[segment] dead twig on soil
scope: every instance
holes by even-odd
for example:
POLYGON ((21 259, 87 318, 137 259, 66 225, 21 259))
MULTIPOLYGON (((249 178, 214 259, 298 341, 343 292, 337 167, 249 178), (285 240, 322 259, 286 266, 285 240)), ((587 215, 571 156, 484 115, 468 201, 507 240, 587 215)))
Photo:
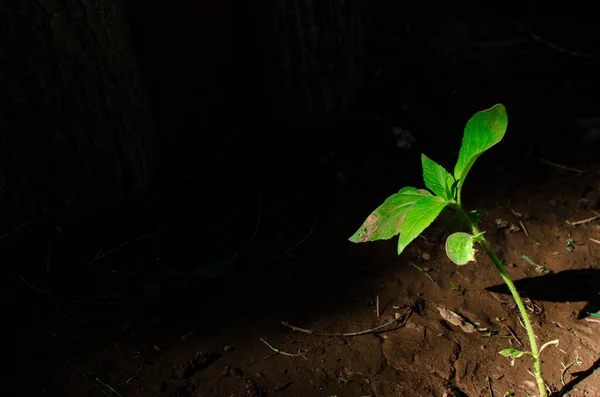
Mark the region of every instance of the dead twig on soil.
POLYGON ((78 367, 73 363, 71 361, 67 361, 67 364, 71 365, 71 366, 85 378, 95 387, 102 393, 108 397, 113 397, 99 386, 97 382, 98 382, 110 390, 115 396, 120 397, 124 397, 109 385, 102 381, 98 378, 97 379, 97 376, 95 382, 89 375, 84 372, 78 367))
POLYGON ((300 352, 295 354, 282 351, 274 347, 262 338, 259 339, 271 349, 275 352, 271 354, 264 357, 263 358, 248 365, 248 367, 250 367, 270 358, 274 356, 279 354, 291 357, 303 357, 306 361, 306 355, 304 352, 300 352))
POLYGON ((522 220, 519 220, 520 225, 526 236, 529 237, 529 233, 522 220))
POLYGON ((576 226, 582 224, 588 223, 593 221, 599 218, 599 216, 594 216, 581 220, 572 222, 568 220, 566 220, 566 223, 572 226, 576 226))
POLYGON ((315 213, 315 217, 312 225, 310 229, 306 235, 295 244, 291 247, 283 252, 269 259, 269 261, 272 261, 280 258, 285 256, 305 242, 315 230, 318 220, 318 213, 315 213))
POLYGON ((527 29, 519 22, 514 22, 519 28, 528 33, 531 39, 544 45, 551 49, 560 53, 566 54, 573 57, 585 58, 592 59, 597 58, 597 54, 591 53, 583 53, 567 49, 557 45, 550 41, 537 35, 531 28, 527 29))
POLYGON ((494 397, 491 385, 491 380, 489 376, 486 376, 487 385, 489 394, 490 397, 494 397))
POLYGON ((358 336, 375 333, 380 331, 395 323, 400 323, 400 326, 404 325, 414 310, 419 299, 417 298, 412 302, 402 315, 396 316, 398 317, 380 326, 373 328, 356 332, 346 333, 328 333, 320 332, 295 326, 285 321, 282 321, 282 325, 286 327, 290 328, 294 331, 320 336, 325 336, 332 337, 336 336, 341 337, 349 337, 358 336))
POLYGON ((566 365, 561 362, 561 364, 563 367, 560 377, 562 387, 563 386, 565 386, 564 376, 569 370, 573 365, 581 365, 582 362, 578 355, 576 359, 570 362, 566 365))
POLYGON ((585 171, 579 169, 566 166, 552 162, 549 161, 541 158, 536 158, 538 161, 544 164, 552 166, 558 169, 573 172, 578 174, 581 175, 585 173, 585 171))
POLYGON ((600 240, 594 239, 590 237, 589 236, 589 240, 597 244, 600 244, 600 240))
POLYGON ((25 222, 18 226, 5 233, 5 234, 0 237, 0 241, 4 240, 7 237, 19 230, 32 223, 30 222, 25 222))
POLYGON ((515 333, 508 325, 504 324, 502 324, 509 332, 514 339, 515 340, 516 340, 518 344, 522 347, 524 347, 523 343, 520 340, 515 333))

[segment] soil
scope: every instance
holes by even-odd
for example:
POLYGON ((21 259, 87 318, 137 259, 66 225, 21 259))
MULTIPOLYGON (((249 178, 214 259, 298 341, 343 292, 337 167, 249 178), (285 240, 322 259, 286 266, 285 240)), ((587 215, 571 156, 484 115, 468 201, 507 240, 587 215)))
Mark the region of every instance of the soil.
MULTIPOLYGON (((102 305, 56 304, 53 316, 46 314, 44 331, 32 335, 46 352, 48 339, 55 346, 37 363, 31 363, 32 356, 24 357, 25 363, 46 376, 47 383, 37 390, 41 395, 64 396, 111 395, 120 396, 470 396, 537 395, 528 357, 511 362, 497 353, 502 349, 527 347, 528 343, 513 301, 506 295, 496 269, 483 252, 477 252, 476 262, 457 268, 444 253, 445 229, 435 223, 398 258, 393 241, 354 245, 346 240, 363 218, 384 195, 361 199, 358 189, 329 209, 314 222, 314 212, 320 203, 307 204, 299 192, 280 190, 264 194, 262 215, 265 230, 279 229, 286 238, 280 245, 298 246, 290 251, 260 244, 268 235, 254 241, 255 248, 246 263, 261 263, 183 293, 167 285, 163 297, 141 303, 124 302, 102 305), (372 329, 391 322, 387 328, 357 336, 328 336, 299 332, 282 325, 282 321, 310 330, 327 333, 349 333, 372 329), (450 310, 475 327, 466 331, 443 318, 442 310, 450 310), (284 204, 288 204, 301 209, 294 214, 284 204), (47 373, 43 367, 52 364, 57 366, 47 373), (291 219, 279 219, 276 214, 287 214, 291 219), (360 207, 360 211, 350 211, 349 205, 360 207), (275 196, 280 205, 270 207, 275 196)), ((559 346, 549 346, 543 353, 543 369, 550 391, 571 396, 600 396, 600 358, 599 321, 579 313, 599 310, 600 260, 600 224, 590 203, 598 193, 598 167, 586 164, 582 175, 530 159, 525 165, 529 171, 511 175, 511 169, 468 191, 466 206, 486 209, 481 226, 525 297, 540 344, 558 338, 559 346), (579 225, 568 224, 587 219, 579 225)), ((108 258, 102 267, 120 266, 108 258)), ((370 182, 356 180, 356 185, 370 182)))
MULTIPOLYGON (((505 348, 527 349, 528 342, 515 307, 490 259, 479 250, 475 263, 457 267, 445 256, 444 243, 448 233, 440 224, 433 224, 398 257, 394 240, 353 245, 348 240, 369 213, 389 195, 405 185, 421 187, 419 153, 424 152, 450 169, 460 142, 461 124, 487 100, 466 90, 462 100, 454 98, 452 110, 441 106, 449 97, 428 100, 396 120, 412 125, 415 140, 410 149, 397 149, 390 127, 352 120, 330 135, 292 133, 299 156, 288 150, 291 135, 268 137, 268 144, 279 149, 273 152, 260 142, 244 143, 215 149, 205 168, 176 177, 155 204, 86 220, 87 228, 41 228, 10 244, 23 261, 38 263, 36 270, 16 276, 17 372, 17 395, 68 396, 178 397, 221 396, 283 396, 472 397, 537 395, 529 357, 511 361, 497 353, 505 348), (232 159, 232 169, 217 176, 208 174, 222 158, 232 159), (321 335, 368 331, 355 336, 321 335), (462 323, 455 325, 449 311, 459 315, 462 323), (433 118, 431 109, 445 109, 433 118), (420 129, 414 120, 428 120, 420 129)), ((479 159, 465 185, 464 204, 469 209, 485 208, 481 227, 525 298, 539 342, 560 341, 544 349, 542 369, 553 396, 600 396, 600 320, 586 314, 600 310, 600 212, 600 165, 596 160, 597 142, 563 134, 547 135, 548 130, 574 124, 574 118, 598 114, 557 114, 537 88, 563 80, 555 75, 543 81, 524 83, 520 76, 497 83, 515 100, 506 102, 510 117, 515 108, 506 140, 479 159)), ((413 103, 428 96, 425 79, 416 78, 413 103)), ((565 103, 583 96, 571 85, 565 103)))

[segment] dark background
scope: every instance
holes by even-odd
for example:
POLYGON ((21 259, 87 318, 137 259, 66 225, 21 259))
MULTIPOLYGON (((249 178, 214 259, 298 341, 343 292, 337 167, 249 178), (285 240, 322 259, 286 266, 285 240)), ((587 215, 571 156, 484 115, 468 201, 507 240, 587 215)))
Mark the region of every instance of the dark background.
POLYGON ((243 299, 258 308, 275 294, 281 302, 302 306, 288 286, 302 283, 307 290, 318 289, 341 270, 310 261, 312 251, 323 249, 349 250, 347 240, 372 208, 403 185, 420 185, 420 153, 424 153, 451 170, 459 148, 463 127, 471 114, 502 102, 509 113, 509 129, 504 141, 478 161, 465 196, 481 187, 493 188, 498 172, 517 176, 535 172, 525 160, 537 157, 568 165, 594 161, 600 142, 592 132, 600 127, 599 30, 593 17, 542 16, 530 5, 520 17, 500 15, 495 5, 469 12, 452 8, 447 2, 285 1, 260 3, 175 0, 168 4, 131 0, 126 5, 80 0, 68 2, 9 1, 0 6, 0 95, 1 180, 0 225, 6 299, 11 309, 5 321, 18 332, 18 353, 42 351, 115 328, 133 305, 142 319, 162 307, 172 325, 186 316, 191 297, 206 316, 243 299), (409 150, 398 149, 393 127, 409 130, 415 140, 409 150), (87 313, 93 320, 85 326, 74 325, 70 313, 87 313))

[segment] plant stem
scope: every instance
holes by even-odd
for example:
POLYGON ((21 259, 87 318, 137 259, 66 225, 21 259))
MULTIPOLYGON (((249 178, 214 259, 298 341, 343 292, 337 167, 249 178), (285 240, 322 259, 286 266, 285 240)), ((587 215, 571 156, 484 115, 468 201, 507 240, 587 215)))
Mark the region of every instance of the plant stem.
MULTIPOLYGON (((492 260, 513 297, 523 320, 527 332, 534 364, 534 371, 536 380, 541 397, 548 397, 547 390, 543 377, 541 367, 540 352, 537 343, 536 336, 531 323, 529 316, 521 298, 514 284, 507 273, 502 262, 497 256, 485 238, 483 236, 479 238, 479 243, 487 254, 492 260)), ((472 222, 459 203, 455 207, 462 216, 463 216, 470 226, 473 235, 478 235, 480 231, 477 225, 472 222)))
POLYGON ((508 287, 516 303, 524 323, 530 343, 531 353, 533 358, 535 378, 540 392, 540 397, 547 397, 547 391, 541 369, 541 363, 539 350, 537 345, 536 336, 527 312, 522 300, 514 284, 508 275, 502 263, 491 248, 488 242, 483 237, 480 242, 480 244, 494 263, 502 278, 508 287))

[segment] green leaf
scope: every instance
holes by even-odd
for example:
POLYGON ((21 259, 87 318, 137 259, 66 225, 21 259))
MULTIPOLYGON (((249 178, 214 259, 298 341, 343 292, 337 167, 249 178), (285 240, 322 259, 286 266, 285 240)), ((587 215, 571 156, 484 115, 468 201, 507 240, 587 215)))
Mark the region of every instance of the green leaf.
POLYGON ((381 205, 370 214, 355 234, 350 237, 350 241, 356 243, 360 243, 368 241, 383 240, 389 239, 400 233, 402 223, 408 210, 417 200, 425 195, 432 195, 428 192, 411 187, 405 187, 395 194, 387 198, 382 205, 381 205))
POLYGON ((501 104, 497 104, 489 109, 481 111, 475 114, 468 122, 465 129, 457 163, 454 170, 454 176, 457 181, 457 191, 460 192, 465 179, 469 171, 477 158, 484 152, 502 140, 506 131, 508 123, 508 119, 505 107, 501 104))
POLYGON ((506 348, 498 353, 506 357, 510 357, 511 359, 511 365, 514 365, 516 359, 526 354, 532 354, 529 352, 525 352, 512 348, 506 348))
MULTIPOLYGON (((411 206, 405 216, 401 226, 402 226, 398 243, 398 254, 400 255, 409 243, 419 235, 433 222, 448 203, 448 201, 438 196, 427 195, 423 195, 411 206)), ((423 193, 425 191, 419 191, 423 193)))
POLYGON ((421 159, 422 159, 423 177, 426 186, 437 195, 447 200, 454 200, 453 187, 455 181, 454 177, 440 165, 430 159, 424 154, 422 154, 421 159))
POLYGON ((475 236, 462 232, 458 232, 450 235, 447 239, 445 247, 447 256, 457 265, 466 265, 468 262, 475 261, 474 253, 475 254, 474 244, 475 242, 475 236))
POLYGON ((354 235, 349 238, 351 242, 359 243, 370 241, 389 239, 400 233, 398 244, 398 254, 402 253, 408 244, 413 240, 427 227, 431 224, 448 203, 445 199, 432 195, 428 190, 405 187, 395 194, 391 196, 368 217, 354 235))

